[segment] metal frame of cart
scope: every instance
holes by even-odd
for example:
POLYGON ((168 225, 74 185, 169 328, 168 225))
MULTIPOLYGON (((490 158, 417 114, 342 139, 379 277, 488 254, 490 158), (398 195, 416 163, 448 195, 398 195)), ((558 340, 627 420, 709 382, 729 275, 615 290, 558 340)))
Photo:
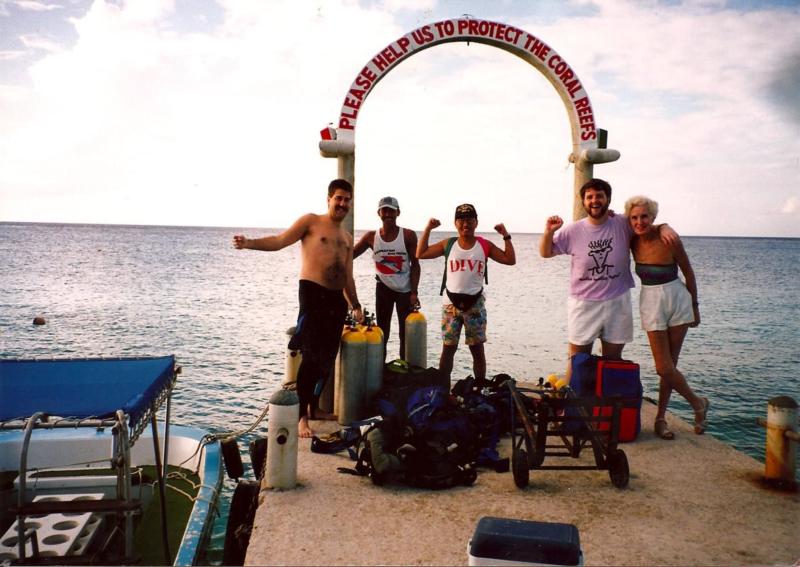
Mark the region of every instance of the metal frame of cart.
POLYGON ((531 469, 552 470, 607 470, 614 487, 623 488, 628 485, 630 475, 627 458, 623 450, 618 448, 621 409, 627 404, 620 396, 604 397, 579 397, 567 387, 557 392, 540 384, 537 388, 518 388, 514 380, 507 383, 511 398, 512 470, 515 483, 520 489, 528 486, 531 469), (591 444, 596 465, 542 465, 546 457, 569 457, 577 459, 583 447, 591 444), (593 415, 595 409, 612 407, 611 415, 593 415), (561 444, 549 444, 548 440, 556 437, 561 439, 561 444))

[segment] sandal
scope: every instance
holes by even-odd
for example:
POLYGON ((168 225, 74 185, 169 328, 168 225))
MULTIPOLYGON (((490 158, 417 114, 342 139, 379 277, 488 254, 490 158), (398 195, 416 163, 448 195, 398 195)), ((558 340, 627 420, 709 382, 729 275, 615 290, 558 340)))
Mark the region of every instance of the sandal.
POLYGON ((667 421, 663 418, 655 419, 654 430, 655 434, 662 439, 667 440, 675 440, 675 435, 668 427, 667 421))
POLYGON ((707 413, 710 406, 710 401, 705 397, 701 398, 703 406, 701 410, 695 410, 695 417, 694 430, 695 434, 700 435, 704 434, 707 427, 707 413))

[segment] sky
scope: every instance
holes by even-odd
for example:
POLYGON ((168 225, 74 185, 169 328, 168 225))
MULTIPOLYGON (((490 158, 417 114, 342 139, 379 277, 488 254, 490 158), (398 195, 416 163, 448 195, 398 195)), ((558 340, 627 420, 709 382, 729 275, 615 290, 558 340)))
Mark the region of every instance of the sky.
MULTIPOLYGON (((763 2, 739 0, 649 1, 265 0, 0 0, 0 222, 52 222, 285 228, 304 212, 325 212, 327 183, 337 176, 337 161, 319 156, 320 130, 337 119, 348 88, 368 61, 397 38, 426 24, 464 16, 510 24, 543 40, 568 61, 590 97, 598 127, 608 131, 608 146, 622 153, 618 162, 596 165, 593 172, 613 185, 612 207, 621 211, 626 198, 644 193, 660 203, 659 218, 684 235, 800 237, 800 0, 763 2)), ((483 231, 503 221, 511 232, 540 232, 551 213, 571 219, 573 182, 571 135, 565 106, 545 76, 523 60, 493 46, 462 42, 437 45, 405 59, 379 82, 361 107, 356 136, 355 229, 378 228, 377 201, 388 194, 400 199, 400 224, 420 231, 431 216, 450 226, 455 206, 466 201, 476 206, 483 231)))

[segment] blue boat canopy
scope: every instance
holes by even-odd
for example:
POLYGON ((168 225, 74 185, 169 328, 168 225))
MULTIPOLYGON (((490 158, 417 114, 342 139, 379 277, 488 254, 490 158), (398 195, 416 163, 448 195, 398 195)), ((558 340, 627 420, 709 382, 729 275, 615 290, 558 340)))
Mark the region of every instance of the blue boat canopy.
POLYGON ((130 416, 129 428, 133 429, 154 410, 172 386, 175 374, 175 357, 171 355, 164 357, 129 358, 29 360, 0 359, 0 422, 30 417, 37 412, 44 412, 48 415, 73 418, 111 418, 119 408, 130 416))

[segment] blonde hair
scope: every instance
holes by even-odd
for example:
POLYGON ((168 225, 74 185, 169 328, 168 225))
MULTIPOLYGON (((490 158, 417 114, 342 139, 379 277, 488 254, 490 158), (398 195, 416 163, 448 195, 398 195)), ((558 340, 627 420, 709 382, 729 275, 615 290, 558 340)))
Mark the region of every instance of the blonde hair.
POLYGON ((629 216, 632 208, 638 206, 642 206, 646 208, 652 218, 655 219, 658 214, 658 203, 650 198, 643 196, 635 196, 630 198, 625 202, 624 211, 625 216, 629 216))

